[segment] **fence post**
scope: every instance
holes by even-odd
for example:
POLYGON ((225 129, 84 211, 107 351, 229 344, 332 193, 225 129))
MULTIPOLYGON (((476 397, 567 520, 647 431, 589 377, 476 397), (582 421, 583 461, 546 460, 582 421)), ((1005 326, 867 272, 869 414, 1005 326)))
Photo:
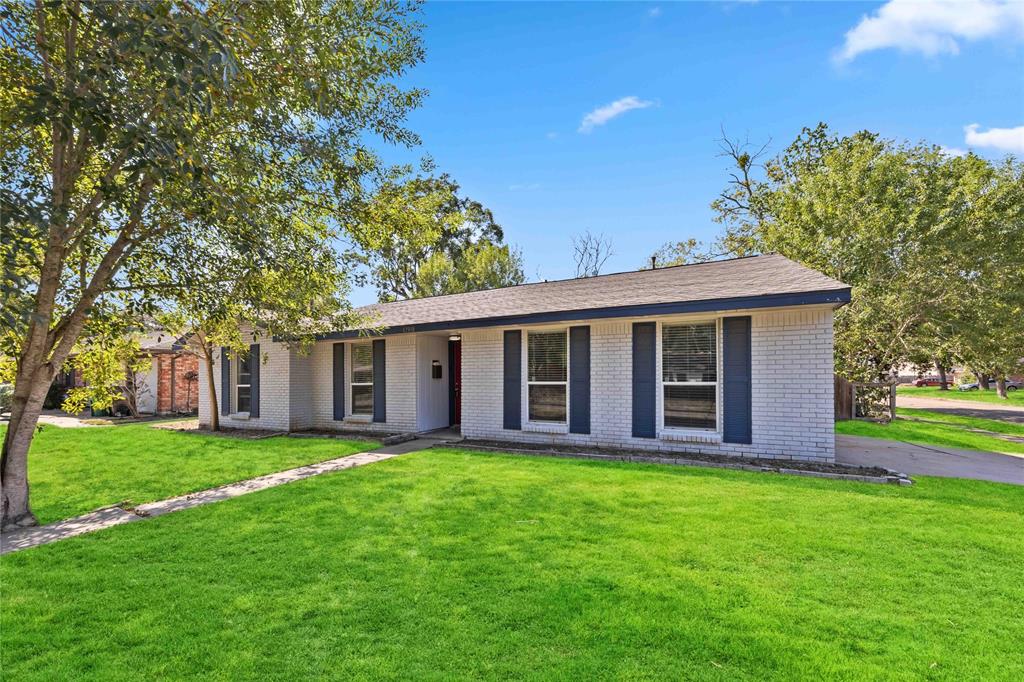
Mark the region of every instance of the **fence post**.
POLYGON ((890 422, 896 418, 896 385, 897 384, 893 383, 889 386, 890 390, 889 413, 890 422))

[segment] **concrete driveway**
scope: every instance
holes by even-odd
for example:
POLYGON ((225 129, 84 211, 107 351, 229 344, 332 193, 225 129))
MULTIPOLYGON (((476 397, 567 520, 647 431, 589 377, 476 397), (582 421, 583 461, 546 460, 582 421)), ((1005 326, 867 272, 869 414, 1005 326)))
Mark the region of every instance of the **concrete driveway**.
POLYGON ((878 466, 913 475, 923 475, 975 479, 1024 485, 1024 457, 997 453, 921 445, 903 442, 857 436, 836 435, 836 459, 838 463, 860 466, 878 466))

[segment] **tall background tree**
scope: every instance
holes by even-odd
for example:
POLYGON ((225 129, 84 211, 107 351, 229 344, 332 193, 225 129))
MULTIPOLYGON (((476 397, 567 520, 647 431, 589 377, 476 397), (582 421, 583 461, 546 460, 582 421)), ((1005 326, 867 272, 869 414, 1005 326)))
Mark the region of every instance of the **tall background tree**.
POLYGON ((97 0, 69 0, 65 2, 3 2, 0 41, 0 195, 3 333, 0 353, 15 359, 15 389, 0 464, 0 526, 34 524, 29 504, 27 454, 47 387, 78 341, 154 312, 162 299, 202 290, 215 267, 180 268, 181 248, 204 244, 196 258, 256 264, 276 261, 270 247, 284 231, 301 229, 318 239, 332 239, 332 225, 351 226, 350 216, 378 163, 366 139, 409 145, 417 140, 403 125, 405 113, 421 101, 422 91, 398 87, 394 80, 423 57, 414 7, 389 0, 343 3, 327 0, 264 3, 218 0, 202 3, 114 3, 97 0))
MULTIPOLYGON (((524 281, 521 253, 503 243, 503 232, 490 210, 477 201, 460 195, 460 186, 448 175, 408 175, 408 168, 394 170, 365 204, 358 218, 356 245, 382 302, 518 284, 524 281)), ((434 168, 428 160, 422 169, 428 173, 434 168)))
POLYGON ((1022 165, 1010 158, 997 165, 973 155, 953 159, 936 146, 893 142, 868 131, 840 137, 823 125, 805 131, 788 147, 757 170, 753 156, 739 143, 725 145, 735 169, 724 193, 711 205, 727 230, 715 249, 735 256, 775 251, 852 285, 853 303, 839 310, 836 319, 836 370, 850 378, 872 380, 889 378, 900 364, 927 356, 978 357, 978 364, 1004 375, 1020 364, 1012 356, 1024 355, 1013 341, 1022 320, 1024 213, 1022 165))

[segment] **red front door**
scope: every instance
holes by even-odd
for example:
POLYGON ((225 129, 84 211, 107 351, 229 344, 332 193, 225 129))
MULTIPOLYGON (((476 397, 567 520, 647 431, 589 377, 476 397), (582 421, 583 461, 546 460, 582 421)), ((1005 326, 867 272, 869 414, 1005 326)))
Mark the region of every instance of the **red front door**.
POLYGON ((452 349, 451 362, 452 366, 450 370, 452 378, 452 397, 454 408, 453 413, 454 415, 453 424, 461 424, 461 340, 451 342, 452 349))

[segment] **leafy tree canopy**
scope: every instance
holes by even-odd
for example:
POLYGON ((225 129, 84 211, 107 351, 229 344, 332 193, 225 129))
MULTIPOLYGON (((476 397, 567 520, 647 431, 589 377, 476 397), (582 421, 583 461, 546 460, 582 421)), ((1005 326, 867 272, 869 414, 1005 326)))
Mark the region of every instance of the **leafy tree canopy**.
MULTIPOLYGON (((215 292, 226 265, 261 274, 237 290, 252 311, 265 310, 269 293, 280 299, 285 267, 309 274, 324 261, 320 250, 305 260, 296 260, 299 248, 323 243, 360 224, 351 218, 380 170, 370 142, 412 144, 418 140, 404 125, 405 114, 422 100, 423 92, 394 82, 423 57, 414 5, 388 0, 353 3, 315 0, 299 3, 217 0, 202 3, 77 1, 28 3, 17 0, 0 3, 0 209, 3 331, 0 352, 17 359, 11 423, 2 450, 2 524, 29 522, 25 456, 46 387, 82 336, 101 336, 156 312, 164 301, 215 292)), ((333 283, 338 271, 335 265, 326 277, 333 283)), ((307 319, 289 310, 290 319, 307 319)))
POLYGON ((840 138, 823 125, 805 131, 779 155, 764 164, 758 177, 741 148, 733 158, 738 168, 723 195, 711 205, 727 231, 715 250, 736 255, 775 251, 852 285, 853 303, 840 309, 836 319, 836 370, 852 378, 873 379, 884 377, 929 344, 958 345, 962 357, 976 351, 994 359, 994 350, 982 351, 982 338, 1005 339, 1018 332, 1022 314, 1024 243, 1024 167, 1011 158, 997 165, 973 155, 952 159, 936 146, 895 142, 866 131, 840 138))
POLYGON ((396 173, 384 183, 366 203, 359 218, 361 227, 356 232, 357 242, 382 302, 441 293, 454 293, 483 285, 501 286, 523 281, 521 256, 502 246, 503 232, 490 211, 479 202, 460 195, 460 186, 449 175, 405 177, 396 173))

